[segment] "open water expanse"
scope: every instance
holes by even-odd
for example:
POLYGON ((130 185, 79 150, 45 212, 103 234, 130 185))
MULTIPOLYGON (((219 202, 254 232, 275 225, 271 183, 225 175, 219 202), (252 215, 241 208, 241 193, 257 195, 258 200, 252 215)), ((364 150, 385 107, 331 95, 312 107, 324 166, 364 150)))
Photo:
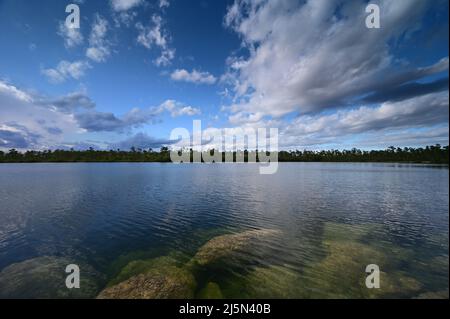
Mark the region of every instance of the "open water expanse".
POLYGON ((275 175, 260 175, 257 164, 224 164, 86 163, 65 164, 0 164, 0 298, 323 298, 385 298, 448 297, 449 175, 448 167, 401 164, 311 163, 280 163, 275 175), (65 267, 70 264, 79 265, 81 275, 81 289, 67 289, 65 267), (376 264, 380 271, 380 289, 367 289, 366 284, 366 265, 376 264))

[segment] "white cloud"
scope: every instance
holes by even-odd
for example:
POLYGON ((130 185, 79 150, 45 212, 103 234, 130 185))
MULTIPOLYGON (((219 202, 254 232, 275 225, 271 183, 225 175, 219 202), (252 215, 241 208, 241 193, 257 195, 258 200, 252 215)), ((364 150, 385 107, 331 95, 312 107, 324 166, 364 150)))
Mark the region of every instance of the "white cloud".
POLYGON ((288 125, 283 128, 283 133, 291 138, 301 138, 306 136, 313 137, 327 137, 339 140, 348 135, 359 134, 370 132, 403 128, 401 129, 421 128, 435 125, 448 123, 449 101, 448 103, 449 95, 447 91, 442 93, 435 93, 399 102, 386 102, 377 107, 371 107, 363 106, 355 109, 341 110, 333 114, 321 115, 307 115, 301 116, 295 119, 288 125))
POLYGON ((111 0, 111 4, 113 9, 116 11, 126 11, 139 5, 144 1, 140 0, 111 0))
MULTIPOLYGON (((89 38, 89 46, 86 51, 86 57, 95 62, 104 62, 109 56, 111 54, 110 43, 106 38, 108 30, 108 21, 97 14, 92 25, 92 29, 89 38)), ((87 61, 80 60, 73 62, 63 60, 54 68, 43 69, 41 72, 53 83, 60 83, 72 78, 77 80, 84 76, 86 70, 92 67, 87 61)), ((64 23, 60 23, 60 34, 65 37, 65 42, 67 47, 71 47, 81 43, 83 40, 82 35, 75 29, 70 29, 66 28, 64 23)))
MULTIPOLYGON (((243 149, 247 146, 244 138, 234 140, 234 136, 241 136, 255 132, 260 128, 265 128, 268 132, 271 127, 279 129, 279 149, 311 149, 315 150, 335 148, 340 149, 357 147, 372 148, 385 148, 391 145, 403 147, 408 146, 420 146, 437 144, 448 145, 448 130, 449 96, 448 92, 439 92, 399 102, 387 102, 377 107, 362 106, 354 109, 341 110, 336 113, 330 114, 302 115, 290 121, 282 120, 260 120, 256 122, 246 122, 226 129, 227 134, 223 144, 227 150, 233 149, 235 143, 238 149, 243 149)), ((206 145, 207 149, 222 149, 222 139, 211 139, 211 137, 220 136, 225 132, 223 128, 209 127, 203 129, 202 145, 206 145)), ((182 140, 175 144, 175 148, 190 147, 190 140, 182 140)), ((194 149, 199 149, 201 145, 194 145, 194 149)))
POLYGON ((184 105, 183 103, 173 100, 167 100, 164 102, 156 109, 158 113, 165 112, 163 111, 168 111, 171 115, 172 117, 187 116, 192 116, 201 114, 201 113, 200 109, 190 106, 184 105))
POLYGON ((155 45, 161 49, 161 55, 154 61, 156 65, 160 66, 164 66, 169 65, 175 56, 175 49, 170 48, 168 43, 169 39, 167 32, 163 29, 162 24, 163 21, 161 17, 157 15, 152 16, 151 26, 145 26, 140 22, 136 24, 136 28, 138 29, 139 33, 137 38, 137 42, 148 49, 150 49, 155 45))
POLYGON ((83 36, 78 28, 68 28, 64 22, 60 22, 59 24, 58 31, 58 35, 59 35, 64 38, 64 43, 66 48, 70 48, 74 47, 83 43, 83 36))
POLYGON ((10 96, 18 100, 25 102, 31 102, 32 98, 27 92, 20 90, 16 87, 0 80, 0 94, 2 94, 6 96, 10 96))
POLYGON ((154 15, 152 18, 153 27, 144 27, 140 22, 136 26, 139 31, 139 34, 137 39, 138 43, 139 43, 149 49, 154 44, 164 49, 167 45, 167 40, 161 25, 162 23, 162 19, 160 16, 154 15))
POLYGON ((46 106, 51 109, 55 111, 63 113, 70 114, 74 112, 79 109, 83 109, 87 110, 95 108, 95 104, 90 98, 85 91, 80 91, 76 92, 72 92, 68 94, 54 98, 40 97, 42 98, 34 98, 36 104, 42 106, 46 106))
MULTIPOLYGON (((172 100, 167 100, 159 106, 148 107, 144 109, 134 108, 119 117, 113 113, 97 111, 95 104, 84 91, 74 92, 58 97, 49 97, 40 95, 35 92, 28 92, 21 89, 4 81, 0 80, 0 149, 16 148, 21 150, 32 149, 52 149, 56 147, 70 147, 69 143, 64 139, 68 137, 79 141, 83 134, 98 132, 111 132, 120 133, 129 132, 131 128, 136 128, 159 121, 158 117, 163 113, 167 112, 173 117, 200 115, 200 109, 172 100)), ((78 142, 72 145, 84 146, 89 144, 82 142, 78 142)))
POLYGON ((154 60, 155 65, 160 66, 165 66, 170 65, 175 56, 175 49, 163 49, 160 56, 154 60))
MULTIPOLYGON (((384 148, 391 145, 400 146, 419 146, 430 145, 438 143, 448 145, 448 140, 449 92, 437 92, 397 102, 385 102, 378 106, 362 106, 354 108, 342 109, 332 113, 326 112, 299 116, 291 120, 283 119, 267 119, 262 116, 252 115, 251 122, 247 119, 234 121, 230 132, 235 132, 265 128, 279 128, 279 144, 281 149, 319 149, 364 147, 369 148, 384 148)), ((205 130, 206 135, 213 135, 222 129, 210 127, 205 130)), ((209 143, 208 148, 220 148, 220 143, 209 143)), ((227 148, 231 148, 233 141, 229 139, 225 144, 227 148)), ((178 147, 187 146, 189 141, 177 143, 178 147)), ((241 149, 244 145, 242 141, 237 144, 241 149)))
POLYGON ((192 72, 190 72, 184 69, 176 69, 171 75, 171 79, 177 81, 182 81, 194 83, 205 84, 213 84, 218 80, 214 76, 207 72, 201 72, 194 69, 192 72))
POLYGON ((63 134, 72 134, 78 132, 78 127, 73 117, 69 114, 60 112, 46 104, 42 103, 42 99, 13 85, 0 80, 0 148, 6 149, 10 148, 25 149, 40 149, 49 148, 61 142, 63 138, 63 134))
POLYGON ((91 47, 87 49, 86 54, 87 57, 96 62, 104 62, 106 59, 107 55, 109 55, 108 51, 102 50, 102 48, 100 47, 91 47))
POLYGON ((364 27, 366 1, 347 1, 311 0, 301 2, 285 0, 277 1, 257 0, 259 1, 237 0, 228 10, 224 23, 240 36, 244 47, 248 49, 249 57, 235 56, 229 59, 229 71, 222 79, 232 87, 234 98, 228 110, 240 116, 260 119, 265 115, 279 117, 294 111, 307 112, 319 112, 325 109, 346 106, 353 98, 379 90, 403 84, 435 72, 448 69, 448 59, 442 68, 429 68, 412 70, 409 65, 402 71, 394 72, 393 64, 395 59, 390 54, 389 47, 387 43, 415 30, 427 5, 424 1, 416 0, 394 1, 380 1, 383 30, 371 30, 364 27))
POLYGON ((79 126, 83 129, 89 132, 124 132, 128 131, 132 128, 136 128, 152 122, 156 114, 148 110, 133 109, 121 117, 118 117, 114 114, 110 112, 101 112, 93 110, 88 112, 78 113, 74 115, 79 126))
POLYGON ((87 57, 96 62, 104 62, 111 53, 110 44, 106 37, 108 30, 108 24, 107 20, 98 15, 97 15, 93 24, 91 32, 89 39, 89 43, 90 47, 87 49, 86 54, 87 57))
POLYGON ((442 133, 448 132, 449 98, 448 92, 438 92, 397 102, 385 102, 378 106, 361 106, 356 108, 342 109, 332 113, 323 113, 307 115, 301 115, 291 120, 267 120, 255 118, 253 122, 247 121, 235 121, 236 127, 265 128, 275 127, 279 128, 279 144, 284 149, 301 149, 306 148, 310 149, 337 148, 368 147, 383 148, 387 145, 406 146, 429 145, 437 143, 448 144, 448 136, 442 133))
MULTIPOLYGON (((168 100, 158 106, 143 109, 137 108, 133 108, 122 116, 119 117, 110 112, 100 112, 92 109, 87 112, 78 113, 74 115, 80 127, 90 132, 126 132, 133 128, 137 128, 147 124, 154 123, 157 119, 158 116, 165 112, 169 112, 172 117, 200 115, 200 110, 191 106, 188 106, 174 100, 168 100)), ((89 107, 89 104, 85 105, 89 107)))
POLYGON ((58 63, 57 68, 43 69, 41 72, 53 83, 60 83, 65 81, 70 78, 78 80, 84 75, 86 70, 90 68, 90 64, 85 61, 79 61, 71 62, 64 60, 58 63))
POLYGON ((167 0, 160 0, 159 3, 159 7, 162 8, 168 7, 170 6, 170 2, 167 0))

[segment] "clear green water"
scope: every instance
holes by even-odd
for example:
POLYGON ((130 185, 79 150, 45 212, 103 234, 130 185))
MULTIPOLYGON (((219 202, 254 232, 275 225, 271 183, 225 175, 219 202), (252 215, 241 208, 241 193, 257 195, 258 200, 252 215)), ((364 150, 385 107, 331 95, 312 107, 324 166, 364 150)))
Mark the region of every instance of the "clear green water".
POLYGON ((0 164, 0 298, 45 298, 145 297, 156 298, 405 298, 448 297, 448 176, 448 168, 417 165, 379 164, 281 163, 276 175, 259 175, 257 165, 228 164, 220 165, 122 164, 0 164), (78 264, 81 270, 81 289, 69 290, 64 286, 66 264, 78 264), (365 267, 376 263, 381 269, 380 289, 368 289, 365 285, 365 267))

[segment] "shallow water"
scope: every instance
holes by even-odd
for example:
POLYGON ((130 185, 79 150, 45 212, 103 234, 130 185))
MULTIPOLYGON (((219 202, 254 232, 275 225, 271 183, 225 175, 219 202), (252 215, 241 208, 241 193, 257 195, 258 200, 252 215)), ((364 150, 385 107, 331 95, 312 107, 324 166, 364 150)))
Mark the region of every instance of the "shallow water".
POLYGON ((276 175, 259 175, 257 164, 194 164, 112 163, 108 164, 81 163, 77 164, 0 164, 0 297, 95 297, 104 289, 150 269, 175 267, 192 277, 192 291, 185 297, 272 298, 379 298, 448 296, 449 176, 448 168, 421 165, 333 163, 280 163, 276 175), (79 264, 82 276, 82 288, 75 292, 64 288, 64 268, 67 263, 79 264), (369 264, 377 264, 381 271, 380 289, 367 289, 364 284, 366 276, 365 267, 369 264), (245 236, 249 230, 270 231, 270 236, 245 236), (200 261, 200 251, 207 261, 200 261))

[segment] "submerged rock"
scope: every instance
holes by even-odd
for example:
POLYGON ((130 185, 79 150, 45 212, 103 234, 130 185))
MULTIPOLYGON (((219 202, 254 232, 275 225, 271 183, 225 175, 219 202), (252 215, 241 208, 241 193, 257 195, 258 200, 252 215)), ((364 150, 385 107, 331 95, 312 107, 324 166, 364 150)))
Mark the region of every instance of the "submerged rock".
POLYGON ((236 234, 221 235, 210 240, 198 250, 197 254, 194 257, 191 262, 202 266, 211 264, 225 257, 229 256, 233 253, 248 247, 256 241, 264 239, 278 234, 279 230, 265 229, 259 230, 251 230, 236 234))
POLYGON ((120 283, 134 276, 145 273, 149 271, 155 272, 159 270, 162 270, 168 267, 175 267, 178 265, 174 259, 167 256, 162 257, 154 258, 150 259, 138 260, 132 260, 122 268, 115 278, 109 281, 108 286, 112 286, 120 283))
POLYGON ((284 266, 274 265, 275 266, 263 267, 256 267, 241 280, 234 281, 226 288, 228 289, 224 292, 232 295, 237 294, 242 298, 273 299, 303 298, 304 294, 303 288, 301 284, 301 279, 300 274, 284 266))
POLYGON ((196 285, 195 277, 185 268, 176 266, 173 258, 161 257, 156 259, 132 261, 122 270, 116 278, 111 281, 107 288, 100 293, 97 298, 102 299, 184 299, 193 298, 196 285))
POLYGON ((222 299, 224 298, 220 287, 217 283, 211 282, 210 282, 199 292, 197 297, 200 299, 222 299))
MULTIPOLYGON (((201 266, 212 263, 241 249, 248 247, 257 240, 266 238, 275 235, 279 231, 262 229, 246 231, 238 234, 217 236, 206 243, 188 263, 184 265, 173 258, 169 256, 145 260, 135 260, 128 263, 97 297, 103 299, 156 299, 160 298, 173 299, 185 299, 194 297, 196 286, 196 281, 193 274, 201 270, 201 266)), ((201 298, 223 298, 220 287, 216 283, 210 282, 197 295, 201 298)))
POLYGON ((372 236, 374 232, 380 231, 380 225, 350 225, 329 223, 325 225, 322 241, 323 255, 321 259, 306 264, 303 269, 298 271, 284 265, 276 265, 265 267, 257 267, 242 277, 231 280, 223 285, 223 291, 226 296, 238 296, 242 298, 379 298, 411 297, 422 289, 422 284, 408 274, 398 271, 398 263, 410 260, 410 252, 398 246, 391 246, 395 258, 379 246, 366 240, 372 236), (381 269, 379 289, 367 289, 365 282, 367 275, 365 269, 368 264, 377 264, 381 269))
POLYGON ((423 293, 417 296, 415 299, 449 299, 449 291, 448 289, 446 290, 439 291, 433 292, 429 292, 423 293))
POLYGON ((101 278, 100 274, 87 265, 78 263, 67 258, 46 256, 27 260, 22 262, 13 264, 7 267, 0 272, 0 298, 20 298, 35 299, 68 298, 93 298, 98 292, 98 283, 101 278), (67 264, 77 264, 80 269, 80 289, 71 289, 67 288, 65 282, 68 275, 65 271, 67 264))
POLYGON ((409 256, 399 247, 394 247, 398 258, 392 258, 378 247, 359 242, 363 237, 368 235, 373 227, 330 224, 325 226, 323 244, 327 256, 321 261, 306 268, 304 272, 304 284, 308 289, 310 298, 384 298, 409 296, 421 289, 421 285, 416 279, 409 277, 403 273, 395 270, 394 266, 402 256, 409 256), (368 264, 377 264, 380 268, 380 289, 370 289, 366 287, 365 282, 366 276, 365 269, 368 264))

